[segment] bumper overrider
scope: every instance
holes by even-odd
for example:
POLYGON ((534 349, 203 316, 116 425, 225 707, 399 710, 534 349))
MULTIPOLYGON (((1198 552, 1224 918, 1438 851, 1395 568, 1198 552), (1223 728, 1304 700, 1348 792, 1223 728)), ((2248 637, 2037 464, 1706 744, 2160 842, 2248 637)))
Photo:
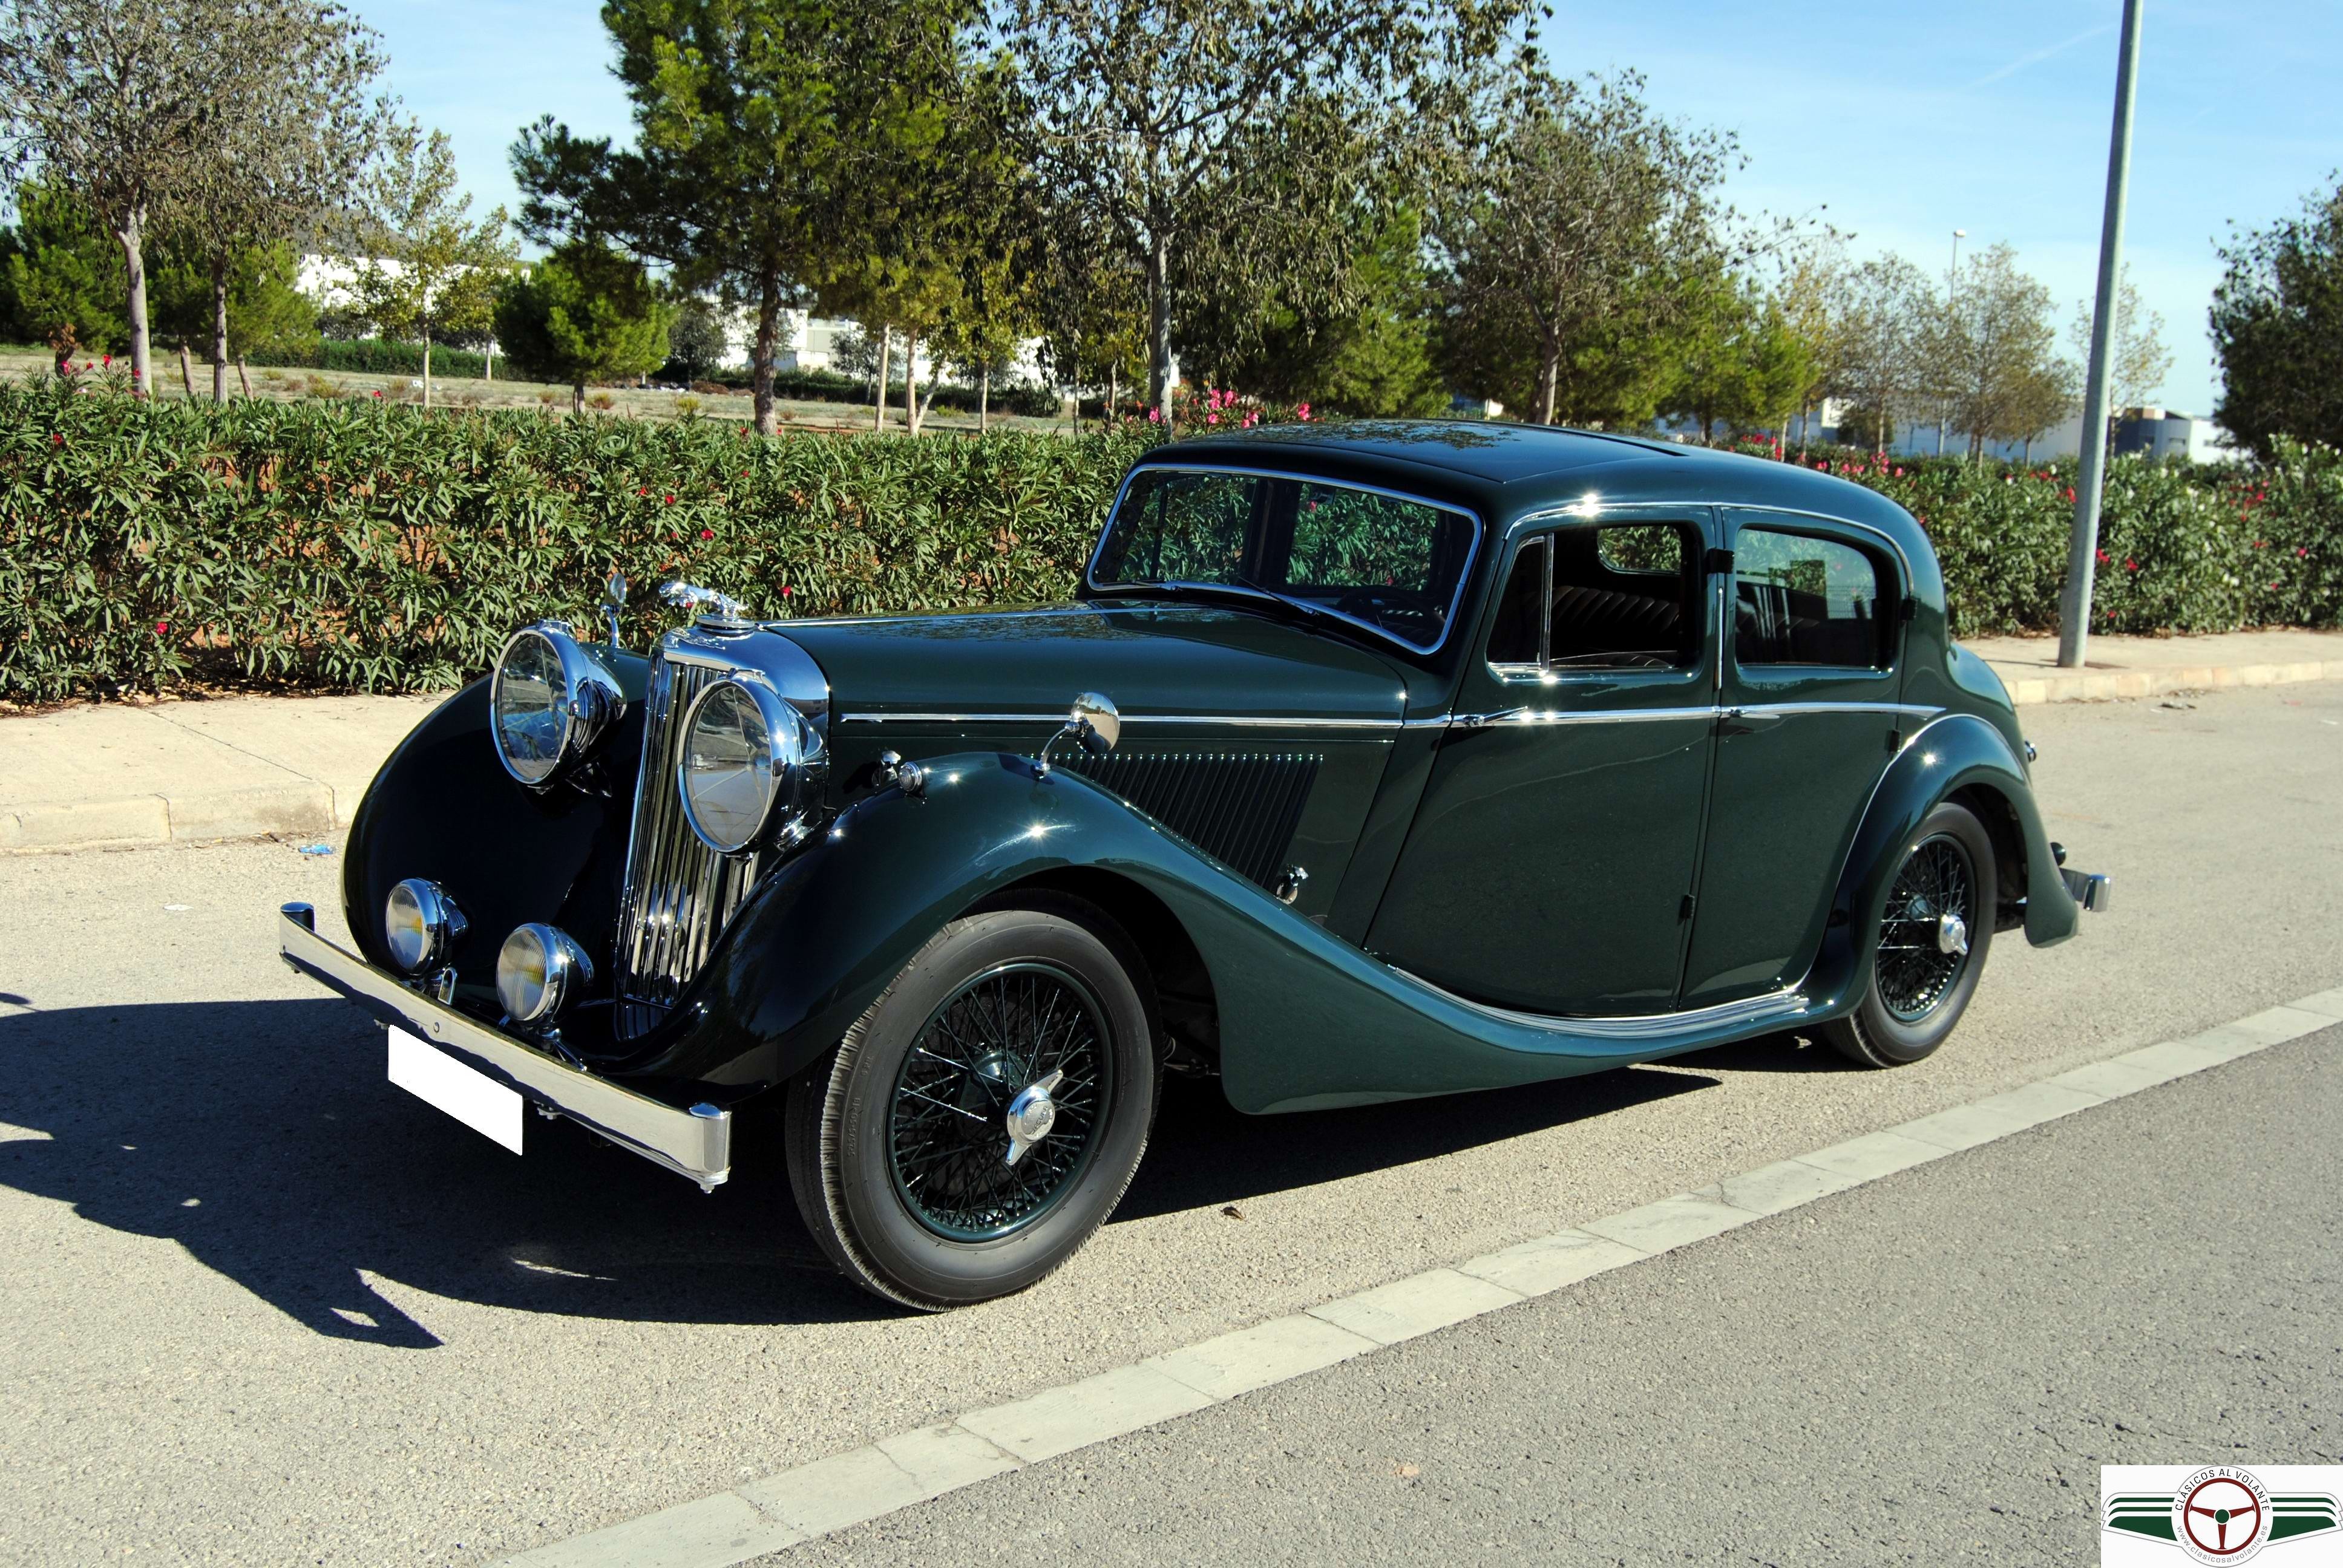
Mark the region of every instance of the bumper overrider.
POLYGON ((421 993, 316 933, 313 906, 291 902, 281 907, 278 930, 281 954, 289 966, 365 1007, 382 1021, 407 1030, 516 1092, 544 1114, 566 1116, 622 1148, 712 1190, 729 1177, 731 1111, 704 1103, 682 1110, 571 1065, 546 1051, 482 1023, 421 993))

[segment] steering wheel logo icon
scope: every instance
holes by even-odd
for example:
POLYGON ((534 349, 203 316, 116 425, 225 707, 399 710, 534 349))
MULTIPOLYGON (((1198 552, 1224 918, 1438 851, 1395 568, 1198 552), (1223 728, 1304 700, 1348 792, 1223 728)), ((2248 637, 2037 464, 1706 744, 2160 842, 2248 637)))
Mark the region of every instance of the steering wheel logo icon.
POLYGON ((2209 1467, 2190 1476, 2175 1493, 2172 1522, 2176 1542, 2197 1563, 2211 1564, 2244 1563, 2268 1541, 2274 1521, 2268 1491, 2250 1472, 2231 1466, 2209 1467))

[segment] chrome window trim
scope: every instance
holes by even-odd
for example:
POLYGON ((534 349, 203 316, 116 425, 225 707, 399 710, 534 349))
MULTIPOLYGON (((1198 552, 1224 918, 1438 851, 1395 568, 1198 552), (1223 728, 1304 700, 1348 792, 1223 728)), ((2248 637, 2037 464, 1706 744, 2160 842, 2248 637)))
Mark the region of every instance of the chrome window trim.
POLYGON ((1663 1038, 1691 1029, 1744 1023, 1776 1018, 1787 1020, 1805 1015, 1812 1002, 1796 986, 1758 996, 1682 1011, 1644 1015, 1569 1016, 1539 1014, 1479 1002, 1450 991, 1410 971, 1392 966, 1392 972, 1434 996, 1492 1020, 1556 1034, 1585 1036, 1627 1041, 1663 1038))
MULTIPOLYGON (((1674 524, 1692 529, 1702 553, 1707 549, 1706 534, 1697 520, 1682 514, 1691 509, 1640 501, 1622 503, 1607 517, 1598 508, 1589 512, 1580 503, 1526 515, 1508 528, 1504 542, 1513 551, 1507 571, 1517 569, 1521 552, 1539 541, 1521 537, 1527 525, 1544 520, 1547 525, 1532 530, 1544 540, 1544 614, 1539 629, 1540 662, 1534 666, 1483 660, 1483 668, 1503 684, 1518 684, 1525 679, 1612 678, 1629 674, 1652 678, 1700 676, 1707 662, 1707 641, 1704 629, 1696 658, 1691 665, 1673 664, 1658 669, 1634 666, 1574 666, 1558 672, 1552 663, 1551 642, 1555 552, 1550 537, 1566 528, 1597 528, 1674 524), (1645 508, 1670 511, 1677 515, 1639 518, 1634 514, 1645 508)), ((1493 580, 1493 595, 1502 595, 1507 583, 1493 580)), ((1714 512, 1714 504, 1703 503, 1701 508, 1714 512)))
MULTIPOLYGON (((1797 671, 1785 678, 1802 678, 1805 675, 1840 673, 1855 678, 1865 676, 1887 677, 1898 674, 1904 638, 1900 614, 1893 635, 1891 654, 1885 663, 1859 665, 1832 664, 1807 664, 1781 661, 1744 665, 1737 656, 1737 636, 1728 655, 1736 676, 1745 679, 1752 671, 1797 671)), ((1799 518, 1850 528, 1877 538, 1893 550, 1903 577, 1903 591, 1891 601, 1900 607, 1910 596, 1913 579, 1909 560, 1892 538, 1869 526, 1824 514, 1790 512, 1776 508, 1736 508, 1740 511, 1765 511, 1768 516, 1799 518)), ((1759 525, 1755 530, 1794 538, 1815 538, 1861 551, 1861 547, 1830 538, 1829 533, 1787 527, 1778 528, 1759 525)), ((1734 525, 1735 563, 1731 576, 1739 581, 1738 537, 1743 526, 1737 520, 1734 525)), ((1722 647, 1723 631, 1721 627, 1720 668, 1728 651, 1722 647)), ((1875 603, 1891 602, 1883 597, 1875 603)))
MULTIPOLYGON (((1145 583, 1102 585, 1097 579, 1097 566, 1130 487, 1142 472, 1226 474, 1323 485, 1383 496, 1459 516, 1471 524, 1471 538, 1452 599, 1443 615, 1441 636, 1429 645, 1415 645, 1385 628, 1325 607, 1309 604, 1309 608, 1355 627, 1417 657, 1431 657, 1443 648, 1453 636, 1460 611, 1479 559, 1486 519, 1468 507, 1379 485, 1337 478, 1322 474, 1254 466, 1190 462, 1154 463, 1141 459, 1123 477, 1083 572, 1082 587, 1111 600, 1135 596, 1116 589, 1144 588, 1145 583)), ((1161 586, 1215 588, 1244 586, 1166 579, 1161 586)))
MULTIPOLYGON (((1122 724, 1272 729, 1397 730, 1409 722, 1395 715, 1390 719, 1292 716, 1158 715, 1127 712, 1121 715, 1122 724)), ((912 723, 962 724, 978 723, 1063 725, 1063 712, 968 712, 919 711, 887 713, 841 713, 834 716, 840 724, 891 724, 912 723)))
POLYGON ((1642 510, 1705 510, 1721 525, 1726 513, 1756 514, 1785 518, 1804 518, 1856 530, 1875 539, 1894 554, 1904 572, 1907 587, 1914 578, 1910 558, 1901 544, 1890 534, 1874 525, 1835 514, 1766 504, 1719 501, 1715 499, 1678 500, 1636 498, 1606 508, 1599 500, 1565 503, 1522 515, 1506 528, 1506 540, 1535 526, 1567 526, 1554 519, 1572 519, 1580 523, 1593 522, 1616 513, 1624 514, 1642 510))

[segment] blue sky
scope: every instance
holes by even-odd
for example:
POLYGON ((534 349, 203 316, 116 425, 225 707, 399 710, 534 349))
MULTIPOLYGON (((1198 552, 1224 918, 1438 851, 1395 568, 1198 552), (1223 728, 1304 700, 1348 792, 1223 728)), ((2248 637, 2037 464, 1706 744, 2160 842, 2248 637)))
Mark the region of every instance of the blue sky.
MULTIPOLYGON (((2006 239, 2058 299, 2062 320, 2093 286, 2121 0, 1968 0, 1964 5, 1554 2, 1557 14, 1544 34, 1552 58, 1564 70, 1641 69, 1664 112, 1735 131, 1750 161, 1728 189, 1744 212, 1825 213, 1864 255, 1892 248, 1936 271, 1946 265, 1954 228, 1966 228, 1966 248, 2006 239)), ((2174 360, 2163 400, 2197 414, 2209 412, 2217 379, 2203 326, 2228 219, 2257 226, 2296 208, 2343 160, 2343 119, 2332 67, 2343 55, 2343 8, 2328 0, 2278 0, 2250 5, 2147 0, 2127 256, 2148 305, 2162 314, 2174 360)), ((584 133, 626 135, 626 102, 612 79, 597 5, 581 0, 348 0, 389 47, 389 85, 422 119, 455 138, 461 169, 480 204, 516 204, 505 152, 521 126, 549 111, 584 133)))

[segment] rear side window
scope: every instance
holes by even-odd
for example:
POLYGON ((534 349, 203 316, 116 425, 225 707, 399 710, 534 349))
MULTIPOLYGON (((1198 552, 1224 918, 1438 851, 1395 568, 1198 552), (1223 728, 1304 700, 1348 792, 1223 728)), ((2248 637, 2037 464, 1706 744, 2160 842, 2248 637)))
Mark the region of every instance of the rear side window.
POLYGON ((1883 616, 1883 574, 1871 556, 1854 547, 1828 539, 1744 528, 1735 544, 1736 661, 1742 666, 1815 666, 1846 668, 1884 668, 1888 662, 1887 621, 1883 616))
POLYGON ((1504 671, 1693 668, 1699 663, 1703 628, 1698 572, 1699 536, 1684 524, 1624 523, 1566 528, 1523 542, 1502 596, 1487 658, 1504 671))

